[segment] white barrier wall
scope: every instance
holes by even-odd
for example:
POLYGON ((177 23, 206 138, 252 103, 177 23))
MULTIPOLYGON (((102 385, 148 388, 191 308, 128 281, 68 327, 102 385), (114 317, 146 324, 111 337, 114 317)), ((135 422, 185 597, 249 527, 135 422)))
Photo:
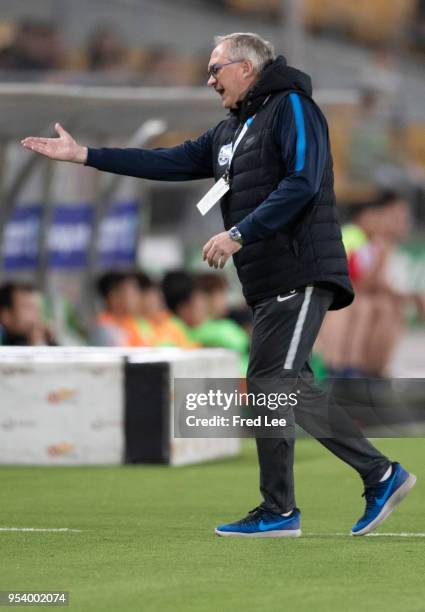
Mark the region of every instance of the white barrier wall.
POLYGON ((132 350, 87 348, 13 348, 1 347, 0 352, 0 464, 70 465, 85 464, 120 464, 124 462, 156 462, 180 465, 235 455, 239 452, 239 439, 173 439, 173 399, 172 390, 174 377, 189 378, 227 377, 238 378, 238 357, 233 352, 219 349, 184 351, 177 349, 136 349, 132 350), (159 378, 150 378, 152 363, 158 367, 159 378), (154 452, 146 451, 145 446, 154 444, 154 452), (133 393, 128 391, 131 372, 133 393), (129 436, 133 450, 129 452, 129 436), (152 423, 148 432, 147 419, 152 423), (152 418, 158 418, 158 428, 152 418))
POLYGON ((58 354, 54 353, 32 353, 10 355, 6 357, 0 354, 0 384, 1 394, 0 417, 0 462, 11 464, 67 465, 72 464, 117 464, 122 462, 124 457, 123 402, 123 375, 122 360, 119 356, 72 354, 58 354))

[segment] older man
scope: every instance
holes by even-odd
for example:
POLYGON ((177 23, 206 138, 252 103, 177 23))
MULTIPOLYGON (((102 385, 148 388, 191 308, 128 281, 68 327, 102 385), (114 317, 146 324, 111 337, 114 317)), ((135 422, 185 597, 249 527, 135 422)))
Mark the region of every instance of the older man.
MULTIPOLYGON (((247 383, 255 390, 258 381, 271 380, 274 390, 283 388, 294 378, 309 396, 310 409, 296 406, 295 419, 332 452, 355 469, 363 479, 367 504, 365 513, 352 529, 354 535, 365 535, 383 521, 415 483, 415 477, 382 455, 349 424, 338 434, 325 433, 321 424, 327 421, 328 407, 321 393, 314 387, 308 358, 326 311, 349 306, 353 297, 335 204, 332 164, 326 120, 312 98, 311 80, 307 75, 288 65, 282 56, 276 57, 272 45, 255 34, 237 34, 216 38, 208 68, 208 85, 217 92, 230 116, 195 140, 170 148, 152 150, 138 149, 94 149, 80 146, 60 125, 56 126, 59 139, 27 138, 22 142, 25 147, 52 158, 85 164, 105 171, 157 180, 185 180, 214 177, 217 184, 198 205, 204 212, 220 199, 225 231, 211 238, 203 248, 203 257, 211 267, 221 267, 233 256, 245 298, 253 310, 254 326, 247 383)), ((301 535, 300 514, 295 502, 293 474, 294 436, 283 435, 274 437, 257 437, 262 503, 241 520, 218 527, 216 533, 223 536, 281 537, 301 535)), ((291 426, 294 414, 287 412, 288 422, 291 426)))

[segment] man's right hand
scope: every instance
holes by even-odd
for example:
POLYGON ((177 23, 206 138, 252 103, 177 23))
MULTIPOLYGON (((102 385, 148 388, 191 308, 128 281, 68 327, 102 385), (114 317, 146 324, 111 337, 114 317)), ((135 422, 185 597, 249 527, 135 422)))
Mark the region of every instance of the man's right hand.
POLYGON ((25 148, 55 160, 66 161, 84 164, 87 159, 87 147, 80 146, 72 137, 59 123, 55 123, 55 131, 60 135, 56 138, 28 137, 22 140, 21 143, 25 148))

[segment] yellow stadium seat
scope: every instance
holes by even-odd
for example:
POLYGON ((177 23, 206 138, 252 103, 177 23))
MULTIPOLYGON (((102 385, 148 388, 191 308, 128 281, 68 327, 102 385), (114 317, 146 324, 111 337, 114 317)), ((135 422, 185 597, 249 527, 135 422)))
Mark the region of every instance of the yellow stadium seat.
POLYGON ((226 0, 226 4, 228 8, 236 12, 243 13, 245 12, 254 13, 279 14, 281 1, 279 0, 262 0, 259 4, 258 0, 226 0))
POLYGON ((311 27, 321 29, 335 25, 340 27, 349 32, 355 37, 368 43, 381 42, 394 38, 406 22, 413 17, 417 0, 355 0, 355 2, 347 2, 347 0, 304 0, 304 9, 305 23, 311 27))
POLYGON ((404 135, 404 141, 406 153, 409 158, 425 169, 425 121, 420 123, 411 123, 406 127, 404 135))
POLYGON ((0 50, 10 45, 13 41, 15 33, 15 28, 13 24, 9 22, 5 21, 0 21, 0 50))

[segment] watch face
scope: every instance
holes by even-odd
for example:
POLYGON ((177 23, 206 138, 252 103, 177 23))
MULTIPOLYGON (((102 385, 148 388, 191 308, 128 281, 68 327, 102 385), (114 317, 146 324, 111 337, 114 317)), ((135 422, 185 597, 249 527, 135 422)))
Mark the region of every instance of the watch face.
POLYGON ((239 231, 236 227, 232 228, 231 227, 230 233, 229 231, 230 236, 233 240, 238 242, 238 243, 242 244, 242 237, 239 231))

